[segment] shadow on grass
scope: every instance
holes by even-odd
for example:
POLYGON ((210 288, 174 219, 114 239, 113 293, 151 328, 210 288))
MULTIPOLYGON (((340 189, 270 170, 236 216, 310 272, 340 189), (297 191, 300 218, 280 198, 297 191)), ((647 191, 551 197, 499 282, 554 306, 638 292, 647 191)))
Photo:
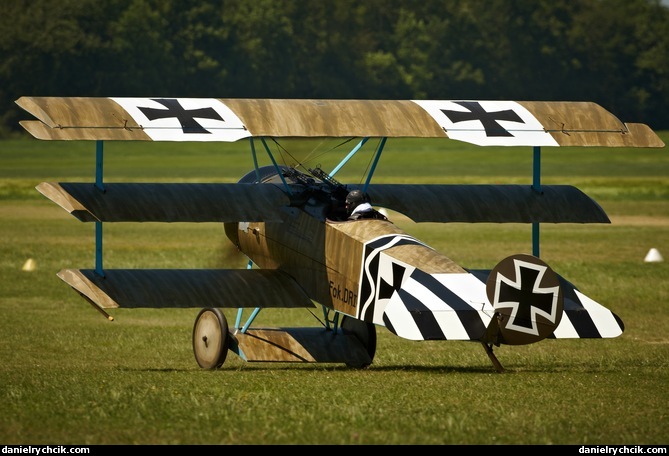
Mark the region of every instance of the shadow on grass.
POLYGON ((294 371, 303 370, 311 372, 316 371, 339 372, 362 372, 370 374, 392 372, 410 372, 444 374, 451 374, 456 373, 469 374, 518 375, 528 373, 534 374, 545 373, 549 374, 568 373, 594 374, 615 373, 619 372, 621 368, 614 366, 591 365, 560 363, 542 366, 535 366, 517 365, 505 366, 503 372, 498 372, 493 366, 448 366, 412 364, 372 366, 365 368, 354 368, 343 365, 314 364, 266 363, 253 364, 225 365, 218 369, 202 369, 198 367, 186 368, 153 368, 117 367, 118 370, 128 372, 156 372, 169 373, 208 372, 214 373, 223 372, 255 371, 262 372, 294 371))
MULTIPOLYGON (((224 366, 218 369, 202 369, 197 367, 189 368, 149 368, 127 367, 117 367, 116 370, 127 372, 151 372, 174 373, 201 372, 230 372, 251 371, 266 372, 289 371, 293 372, 300 370, 310 371, 345 372, 362 372, 370 374, 392 372, 415 372, 445 374, 452 373, 495 374, 502 375, 516 373, 516 370, 506 369, 504 373, 499 373, 493 367, 452 366, 399 365, 374 366, 367 368, 353 368, 345 366, 319 365, 312 364, 306 365, 293 365, 283 364, 281 365, 258 365, 224 366)), ((519 369, 518 372, 531 371, 526 369, 519 369)), ((547 370, 537 369, 536 372, 546 372, 547 370)), ((565 371, 569 369, 565 367, 565 371)))

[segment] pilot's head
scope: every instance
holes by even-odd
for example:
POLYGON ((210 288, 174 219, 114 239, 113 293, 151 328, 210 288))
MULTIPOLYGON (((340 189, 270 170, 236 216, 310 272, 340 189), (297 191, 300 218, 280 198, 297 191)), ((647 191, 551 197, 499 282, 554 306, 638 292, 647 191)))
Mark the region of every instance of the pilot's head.
POLYGON ((363 203, 370 201, 368 195, 360 190, 356 189, 350 191, 345 199, 346 207, 347 212, 350 214, 354 211, 356 207, 363 203))

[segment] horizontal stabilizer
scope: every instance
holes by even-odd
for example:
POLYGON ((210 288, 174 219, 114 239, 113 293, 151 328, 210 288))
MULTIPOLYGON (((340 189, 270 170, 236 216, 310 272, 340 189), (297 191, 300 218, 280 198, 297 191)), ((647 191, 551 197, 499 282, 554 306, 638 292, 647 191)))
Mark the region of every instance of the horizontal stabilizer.
MULTIPOLYGON (((614 338, 620 336, 624 330, 624 324, 620 318, 611 311, 580 292, 573 284, 558 274, 558 277, 564 298, 564 306, 562 318, 558 326, 549 338, 614 338)), ((484 284, 487 280, 491 270, 476 270, 470 272, 480 279, 484 284)))
MULTIPOLYGON (((392 333, 410 340, 485 340, 487 329, 497 312, 486 297, 486 284, 491 270, 472 270, 464 274, 426 274, 416 269, 406 283, 390 300, 384 311, 383 320, 384 324, 392 333)), ((563 312, 559 323, 552 333, 543 337, 554 338, 613 338, 623 334, 624 324, 617 315, 578 291, 575 286, 556 273, 563 296, 563 312)))
POLYGON ((91 183, 51 183, 43 182, 36 187, 38 191, 80 220, 86 222, 94 221, 109 222, 202 222, 281 221, 281 208, 290 204, 286 194, 272 184, 261 184, 147 183, 129 183, 105 184, 103 191, 91 183))
POLYGON ((303 290, 292 277, 278 270, 258 269, 237 270, 221 269, 106 269, 103 277, 94 270, 63 269, 57 275, 99 309, 120 308, 198 308, 209 307, 232 308, 254 308, 258 307, 285 308, 314 307, 313 303, 303 290))
POLYGON ((609 218, 599 204, 575 187, 566 185, 542 185, 540 193, 528 185, 440 185, 398 184, 375 184, 369 186, 368 191, 373 204, 400 212, 416 222, 450 222, 533 223, 610 223, 609 218))

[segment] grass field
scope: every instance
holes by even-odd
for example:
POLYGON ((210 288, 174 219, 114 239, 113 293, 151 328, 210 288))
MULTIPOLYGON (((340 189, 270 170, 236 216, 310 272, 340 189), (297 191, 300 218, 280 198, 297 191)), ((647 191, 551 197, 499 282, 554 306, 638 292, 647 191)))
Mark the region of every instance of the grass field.
MULTIPOLYGON (((61 268, 94 268, 94 225, 79 222, 33 189, 40 181, 93 181, 95 169, 95 144, 14 140, 0 142, 0 444, 556 444, 669 445, 669 149, 542 149, 542 183, 574 184, 599 202, 611 218, 611 225, 541 225, 541 256, 558 272, 622 318, 627 328, 620 338, 601 340, 546 340, 530 346, 503 346, 495 350, 507 373, 496 373, 480 344, 460 342, 415 342, 403 340, 379 326, 377 354, 369 369, 357 370, 334 364, 246 364, 231 353, 220 371, 200 370, 191 349, 192 326, 198 310, 118 310, 110 323, 55 276, 61 268), (651 248, 657 248, 666 261, 647 264, 643 259, 651 248), (36 270, 21 270, 28 259, 35 260, 36 270)), ((399 141, 387 145, 374 182, 531 183, 532 150, 513 148, 479 148, 452 141, 399 141)), ((231 249, 220 224, 105 224, 105 267, 246 267, 245 259, 231 249)), ((148 143, 105 143, 105 181, 173 181, 234 182, 254 166, 246 142, 232 144, 148 143)), ((466 267, 489 268, 511 253, 531 252, 531 228, 523 225, 415 224, 397 216, 396 223, 466 267)), ((288 143, 278 156, 290 164, 299 161, 329 169, 337 162, 330 155, 352 145, 288 143)), ((263 310, 257 325, 314 325, 314 317, 303 310, 263 310)), ((359 182, 369 156, 347 166, 356 173, 336 175, 343 182, 359 182)))

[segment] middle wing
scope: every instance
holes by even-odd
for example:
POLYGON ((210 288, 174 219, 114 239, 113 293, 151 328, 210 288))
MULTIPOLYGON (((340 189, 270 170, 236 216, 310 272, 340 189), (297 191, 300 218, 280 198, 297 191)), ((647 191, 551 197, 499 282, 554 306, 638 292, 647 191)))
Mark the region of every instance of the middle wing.
POLYGON ((609 219, 599 204, 575 187, 566 185, 542 185, 540 192, 527 185, 428 185, 406 184, 378 184, 369 186, 368 192, 374 204, 403 213, 416 222, 464 222, 473 223, 480 222, 503 223, 610 223, 609 219))
MULTIPOLYGON (((42 183, 37 186, 38 191, 82 221, 120 222, 125 221, 148 222, 202 222, 281 221, 281 209, 290 205, 290 198, 278 187, 272 184, 195 184, 131 183, 105 184, 103 192, 92 183, 42 183)), ((452 222, 537 223, 611 223, 603 209, 593 200, 575 187, 566 185, 543 185, 540 193, 525 185, 446 185, 380 184, 370 186, 368 191, 375 204, 403 213, 416 222, 452 222)))
POLYGON ((274 185, 238 184, 217 184, 133 183, 105 184, 103 191, 91 183, 60 183, 44 182, 35 187, 38 191, 81 221, 122 222, 219 222, 258 221, 281 221, 280 209, 288 205, 290 201, 286 194, 274 185))

